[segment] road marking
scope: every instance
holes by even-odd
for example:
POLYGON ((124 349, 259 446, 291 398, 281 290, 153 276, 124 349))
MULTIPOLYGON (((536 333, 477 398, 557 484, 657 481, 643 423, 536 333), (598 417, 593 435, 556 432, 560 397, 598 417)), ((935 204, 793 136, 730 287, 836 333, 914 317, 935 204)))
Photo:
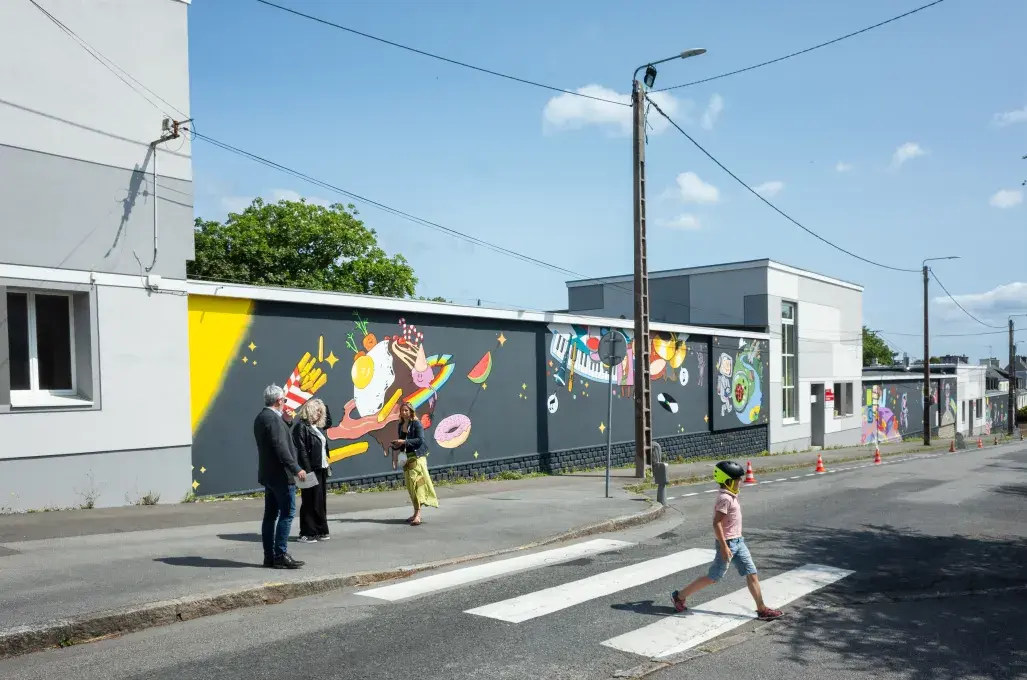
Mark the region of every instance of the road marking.
POLYGON ((787 478, 779 478, 777 479, 771 481, 780 482, 787 481, 787 478))
POLYGON ((710 489, 703 492, 704 493, 712 493, 720 490, 718 489, 710 489))
POLYGON ((683 494, 682 498, 683 497, 690 497, 699 495, 699 492, 690 492, 692 493, 683 494))
POLYGON ((789 478, 789 479, 794 480, 801 479, 802 476, 800 475, 798 476, 794 476, 789 478))
POLYGON ((537 591, 496 603, 468 610, 465 613, 513 623, 518 623, 546 615, 598 598, 662 578, 713 561, 716 551, 709 549, 690 549, 662 557, 634 564, 561 585, 537 591))
POLYGON ((388 601, 396 601, 444 589, 476 582, 512 573, 569 561, 591 555, 622 549, 634 545, 629 542, 606 539, 597 539, 564 547, 473 566, 363 591, 355 594, 388 601))
POLYGON ((671 501, 675 499, 675 497, 673 496, 671 496, 666 499, 667 501, 671 501))
MULTIPOLYGON (((651 658, 659 658, 686 651, 748 622, 756 617, 751 596, 745 587, 730 594, 702 604, 683 615, 666 617, 657 622, 602 642, 604 646, 651 658)), ((827 566, 809 564, 760 582, 766 600, 774 606, 783 606, 844 578, 854 572, 827 566)))
POLYGON ((809 473, 804 476, 808 477, 812 477, 816 475, 818 473, 809 473))

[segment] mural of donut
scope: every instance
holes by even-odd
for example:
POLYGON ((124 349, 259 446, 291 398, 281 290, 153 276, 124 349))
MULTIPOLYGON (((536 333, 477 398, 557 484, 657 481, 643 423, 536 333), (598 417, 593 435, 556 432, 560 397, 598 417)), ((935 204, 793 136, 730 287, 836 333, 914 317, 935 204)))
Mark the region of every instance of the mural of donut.
POLYGON ((438 423, 435 429, 434 437, 439 446, 446 449, 454 449, 460 446, 466 442, 471 432, 471 421, 467 416, 460 414, 454 414, 445 418, 438 423))

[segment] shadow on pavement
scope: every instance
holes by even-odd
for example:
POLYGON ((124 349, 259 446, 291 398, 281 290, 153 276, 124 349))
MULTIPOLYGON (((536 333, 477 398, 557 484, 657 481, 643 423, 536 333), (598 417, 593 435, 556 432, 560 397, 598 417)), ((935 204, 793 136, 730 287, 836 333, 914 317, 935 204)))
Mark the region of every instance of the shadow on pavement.
POLYGON ((247 563, 224 559, 208 558, 197 556, 185 556, 181 557, 173 557, 157 558, 153 561, 159 562, 173 566, 179 566, 213 568, 257 568, 263 565, 259 563, 247 563))
POLYGON ((611 608, 615 610, 631 612, 645 615, 660 616, 671 616, 677 613, 673 606, 667 605, 657 605, 654 600, 644 600, 635 602, 612 604, 611 608))
POLYGON ((391 518, 387 519, 365 518, 338 518, 340 519, 329 520, 340 523, 368 523, 390 525, 403 525, 408 524, 406 519, 391 518))
MULTIPOLYGON (((773 637, 788 648, 787 656, 797 664, 817 667, 824 663, 913 680, 974 677, 1005 680, 1027 672, 1027 539, 1021 537, 993 538, 978 536, 933 536, 881 526, 865 526, 856 530, 812 527, 806 530, 772 531, 765 544, 792 553, 785 568, 795 567, 794 560, 852 569, 857 572, 793 610, 791 625, 780 627, 773 637)), ((768 555, 767 563, 779 561, 768 555)))
POLYGON ((218 538, 222 540, 257 543, 261 543, 262 539, 260 533, 240 533, 236 534, 218 534, 218 538))
POLYGON ((1006 485, 995 488, 995 491, 1000 494, 1016 496, 1027 498, 1027 485, 1006 485))

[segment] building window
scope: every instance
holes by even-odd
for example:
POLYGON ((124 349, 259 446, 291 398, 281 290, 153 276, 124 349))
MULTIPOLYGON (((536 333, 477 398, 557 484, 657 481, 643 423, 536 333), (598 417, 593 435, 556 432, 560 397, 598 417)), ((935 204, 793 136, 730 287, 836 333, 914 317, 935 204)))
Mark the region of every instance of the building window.
POLYGON ((963 423, 966 423, 966 402, 965 400, 961 402, 961 418, 963 423))
POLYGON ((797 380, 797 353, 796 314, 796 304, 792 302, 782 302, 781 314, 782 352, 782 416, 784 420, 795 420, 797 416, 797 394, 795 388, 797 380))
POLYGON ((844 390, 845 388, 845 409, 844 411, 845 415, 850 416, 854 413, 853 401, 854 395, 854 385, 851 383, 845 383, 844 390))
POLYGON ((983 413, 983 399, 977 399, 976 402, 975 413, 978 418, 982 418, 984 414, 983 413))
MULTIPOLYGON (((78 398, 80 366, 76 356, 76 307, 74 294, 52 291, 8 291, 6 295, 9 354, 10 395, 12 406, 42 406, 62 403, 68 398, 78 398)), ((88 366, 88 346, 85 350, 84 366, 88 366)), ((84 329, 88 335, 88 320, 84 329)))

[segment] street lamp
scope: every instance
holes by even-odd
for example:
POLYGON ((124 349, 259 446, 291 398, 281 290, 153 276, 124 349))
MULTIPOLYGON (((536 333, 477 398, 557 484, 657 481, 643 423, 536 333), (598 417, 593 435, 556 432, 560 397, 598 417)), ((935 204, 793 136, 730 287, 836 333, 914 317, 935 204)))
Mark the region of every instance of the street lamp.
MULTIPOLYGON (((924 395, 923 434, 925 446, 930 445, 931 430, 930 425, 930 372, 929 323, 929 269, 926 262, 961 259, 958 256, 948 256, 923 259, 922 263, 924 294, 923 311, 924 329, 923 333, 924 351, 923 365, 924 381, 923 391, 924 395)), ((941 406, 939 402, 939 427, 940 425, 940 410, 941 406)))
POLYGON ((707 51, 703 48, 692 48, 684 51, 674 56, 644 64, 635 70, 632 84, 633 144, 634 256, 634 339, 633 343, 635 368, 635 432, 636 454, 635 477, 640 478, 644 477, 646 462, 650 455, 652 445, 649 349, 649 302, 647 268, 645 216, 645 162, 644 158, 645 130, 644 104, 645 94, 643 83, 638 80, 639 72, 645 69, 644 86, 650 88, 654 85, 657 73, 655 66, 669 61, 699 56, 707 51))

